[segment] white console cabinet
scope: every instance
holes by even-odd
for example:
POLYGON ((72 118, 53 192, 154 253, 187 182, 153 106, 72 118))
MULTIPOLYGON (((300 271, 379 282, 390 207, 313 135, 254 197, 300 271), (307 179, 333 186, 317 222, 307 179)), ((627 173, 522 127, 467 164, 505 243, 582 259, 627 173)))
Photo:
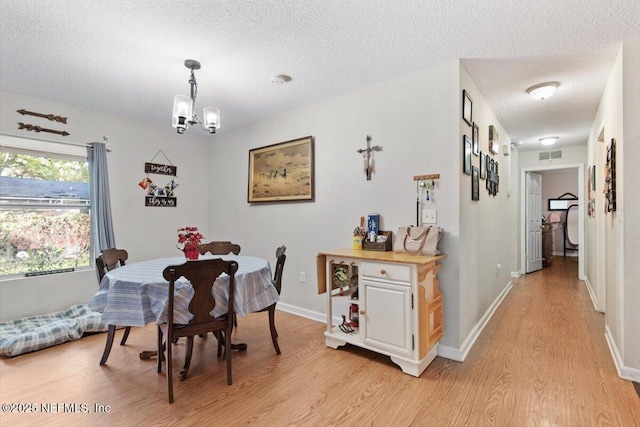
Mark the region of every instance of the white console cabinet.
POLYGON ((437 355, 437 343, 443 332, 443 304, 437 276, 444 255, 429 257, 397 253, 347 249, 319 252, 317 261, 318 277, 318 292, 327 294, 327 315, 326 346, 337 348, 348 343, 387 355, 406 373, 418 377, 437 355), (344 319, 350 320, 350 306, 357 305, 358 327, 339 328, 344 319))

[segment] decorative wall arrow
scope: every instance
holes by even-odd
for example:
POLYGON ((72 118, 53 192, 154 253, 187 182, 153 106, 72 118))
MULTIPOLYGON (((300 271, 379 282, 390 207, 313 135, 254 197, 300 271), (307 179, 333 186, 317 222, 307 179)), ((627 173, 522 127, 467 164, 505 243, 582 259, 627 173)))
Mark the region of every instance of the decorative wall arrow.
POLYGON ((24 109, 20 109, 22 110, 15 110, 22 115, 31 115, 33 116, 45 118, 51 121, 55 121, 61 123, 67 124, 67 117, 64 117, 52 114, 45 114, 28 111, 24 109))
POLYGON ((30 124, 26 124, 19 122, 18 121, 19 128, 17 129, 24 129, 28 131, 43 132, 58 134, 63 136, 67 136, 70 135, 68 132, 49 129, 40 127, 41 126, 35 126, 30 124))

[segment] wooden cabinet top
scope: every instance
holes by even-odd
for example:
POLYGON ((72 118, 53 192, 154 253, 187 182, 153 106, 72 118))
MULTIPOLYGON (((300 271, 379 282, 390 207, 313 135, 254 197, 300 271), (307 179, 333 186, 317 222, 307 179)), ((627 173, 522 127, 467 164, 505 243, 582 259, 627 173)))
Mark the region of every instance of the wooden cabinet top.
POLYGON ((402 263, 424 265, 434 263, 445 258, 444 254, 433 256, 412 255, 404 253, 389 251, 384 252, 380 251, 357 250, 350 248, 344 248, 329 251, 319 252, 318 255, 328 257, 334 256, 337 257, 346 257, 365 260, 402 263))

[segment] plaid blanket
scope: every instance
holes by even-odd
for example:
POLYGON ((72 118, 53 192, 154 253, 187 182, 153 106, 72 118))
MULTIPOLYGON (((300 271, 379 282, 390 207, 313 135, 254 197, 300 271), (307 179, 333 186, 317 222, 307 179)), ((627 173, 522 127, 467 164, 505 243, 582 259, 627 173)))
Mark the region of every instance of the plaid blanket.
POLYGON ((34 351, 65 342, 78 339, 86 332, 99 332, 108 330, 108 325, 102 324, 102 314, 92 310, 86 305, 81 304, 72 306, 65 311, 43 315, 22 318, 6 322, 0 322, 0 356, 14 356, 34 351))

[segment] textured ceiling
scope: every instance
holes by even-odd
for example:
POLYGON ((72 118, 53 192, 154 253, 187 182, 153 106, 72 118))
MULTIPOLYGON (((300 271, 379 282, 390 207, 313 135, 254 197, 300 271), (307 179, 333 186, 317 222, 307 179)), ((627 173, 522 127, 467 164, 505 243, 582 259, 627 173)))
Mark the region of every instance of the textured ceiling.
POLYGON ((552 134, 562 137, 558 145, 584 143, 621 40, 640 35, 640 0, 539 0, 535 2, 516 0, 455 1, 323 0, 191 0, 83 0, 1 0, 0 5, 0 89, 65 103, 100 112, 169 125, 174 94, 188 94, 188 71, 182 63, 189 57, 200 61, 203 69, 195 73, 200 87, 196 107, 213 106, 221 107, 223 132, 278 113, 379 82, 404 75, 447 61, 460 59, 514 141, 524 141, 523 149, 542 136, 552 134), (556 96, 536 104, 526 96, 525 88, 548 79, 562 82, 556 96), (292 82, 279 86, 270 83, 272 74, 292 75, 292 82))

